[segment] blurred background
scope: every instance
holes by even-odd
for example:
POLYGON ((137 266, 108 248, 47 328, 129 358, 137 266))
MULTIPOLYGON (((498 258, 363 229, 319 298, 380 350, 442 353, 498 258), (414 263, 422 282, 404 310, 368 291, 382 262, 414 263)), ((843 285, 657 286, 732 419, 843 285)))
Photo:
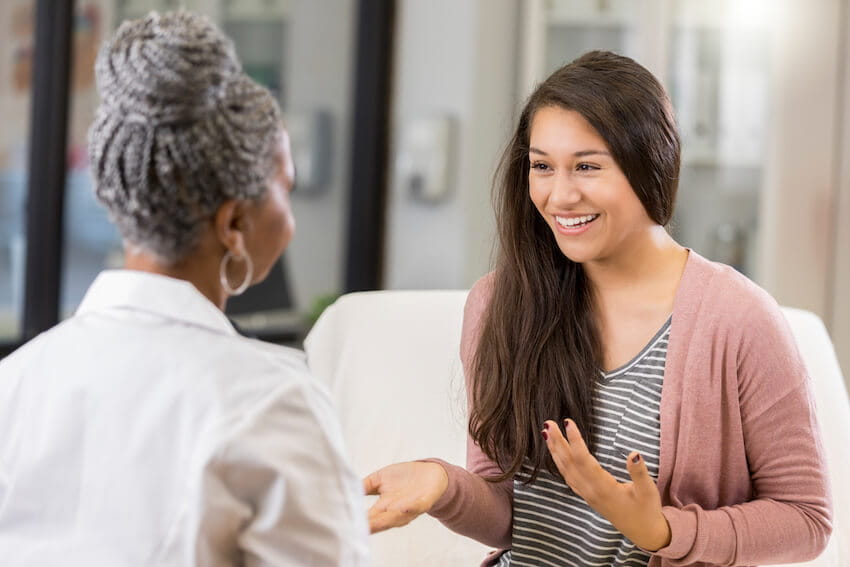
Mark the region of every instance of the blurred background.
POLYGON ((732 265, 770 291, 781 304, 811 310, 823 318, 833 338, 845 376, 850 376, 850 33, 850 0, 324 0, 1 0, 0 11, 0 356, 73 312, 97 271, 121 265, 119 236, 92 197, 85 136, 97 102, 92 66, 99 46, 124 19, 182 7, 210 15, 233 39, 247 72, 271 89, 283 107, 299 177, 293 204, 298 223, 297 236, 268 281, 230 304, 231 315, 249 331, 269 340, 297 343, 323 305, 344 292, 368 289, 467 288, 491 266, 495 231, 490 195, 493 171, 525 97, 549 72, 591 49, 610 49, 637 59, 665 83, 677 110, 684 151, 677 212, 671 230, 681 243, 708 257, 732 265), (62 170, 50 177, 50 163, 62 170))

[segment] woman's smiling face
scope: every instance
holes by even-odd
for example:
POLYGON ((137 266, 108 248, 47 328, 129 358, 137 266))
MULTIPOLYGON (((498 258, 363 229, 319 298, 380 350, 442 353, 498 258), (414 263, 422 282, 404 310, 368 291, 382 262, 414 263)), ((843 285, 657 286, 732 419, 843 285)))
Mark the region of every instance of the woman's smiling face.
POLYGON ((531 124, 529 150, 529 193, 532 201, 551 229, 562 253, 576 263, 599 262, 614 259, 628 248, 631 239, 645 233, 646 229, 657 225, 650 218, 626 177, 612 156, 603 138, 578 112, 555 106, 546 106, 536 111, 531 124))

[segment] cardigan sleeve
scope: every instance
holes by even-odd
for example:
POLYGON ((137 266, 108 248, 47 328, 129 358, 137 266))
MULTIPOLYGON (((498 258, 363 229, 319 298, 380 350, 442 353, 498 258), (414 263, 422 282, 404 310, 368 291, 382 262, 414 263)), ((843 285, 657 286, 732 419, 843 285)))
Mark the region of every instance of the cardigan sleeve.
MULTIPOLYGON (((818 556, 825 547, 832 529, 831 497, 826 464, 808 376, 789 326, 775 302, 768 297, 762 297, 743 312, 737 322, 737 350, 731 372, 736 371, 744 448, 749 467, 752 497, 746 502, 709 511, 693 503, 680 508, 665 505, 663 512, 671 528, 671 543, 655 553, 670 565, 687 565, 698 562, 716 565, 749 565, 806 561, 818 556)), ((720 430, 723 423, 702 425, 720 430)))
MULTIPOLYGON (((512 516, 512 483, 510 479, 495 484, 485 478, 502 473, 499 465, 487 457, 468 434, 467 439, 467 462, 464 468, 435 459, 429 460, 441 464, 446 470, 449 481, 447 489, 429 513, 453 531, 494 547, 505 548, 510 547, 512 516)), ((461 344, 461 352, 467 391, 467 399, 471 401, 471 365, 479 335, 481 319, 491 296, 492 274, 487 274, 471 288, 465 307, 461 344)))

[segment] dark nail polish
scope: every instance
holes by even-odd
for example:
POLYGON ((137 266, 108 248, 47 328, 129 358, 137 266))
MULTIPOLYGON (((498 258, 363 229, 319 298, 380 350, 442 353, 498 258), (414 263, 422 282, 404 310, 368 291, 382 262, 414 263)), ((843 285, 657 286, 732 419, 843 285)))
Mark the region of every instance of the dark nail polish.
POLYGON ((544 440, 548 441, 548 433, 544 430, 543 432, 542 430, 542 435, 544 439, 544 440))
POLYGON ((563 423, 564 423, 564 429, 566 430, 569 426, 569 420, 565 419, 563 423))
POLYGON ((637 463, 640 461, 640 454, 636 454, 632 459, 632 462, 636 464, 637 463))
POLYGON ((543 425, 544 430, 548 430, 549 426, 548 422, 545 422, 543 425))

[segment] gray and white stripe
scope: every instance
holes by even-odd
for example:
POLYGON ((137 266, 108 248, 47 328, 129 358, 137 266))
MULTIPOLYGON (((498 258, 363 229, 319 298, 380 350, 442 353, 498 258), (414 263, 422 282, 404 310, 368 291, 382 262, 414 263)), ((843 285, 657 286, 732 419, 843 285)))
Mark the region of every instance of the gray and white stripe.
MULTIPOLYGON (((543 470, 533 484, 524 484, 530 478, 531 468, 527 463, 514 478, 512 549, 500 557, 499 566, 519 566, 646 567, 650 554, 638 548, 591 508, 566 485, 563 479, 543 470)), ((660 404, 671 319, 670 318, 632 361, 610 373, 601 373, 594 396, 595 456, 603 467, 621 482, 630 481, 625 462, 629 452, 638 451, 646 463, 652 477, 657 479, 660 448, 660 404)))

